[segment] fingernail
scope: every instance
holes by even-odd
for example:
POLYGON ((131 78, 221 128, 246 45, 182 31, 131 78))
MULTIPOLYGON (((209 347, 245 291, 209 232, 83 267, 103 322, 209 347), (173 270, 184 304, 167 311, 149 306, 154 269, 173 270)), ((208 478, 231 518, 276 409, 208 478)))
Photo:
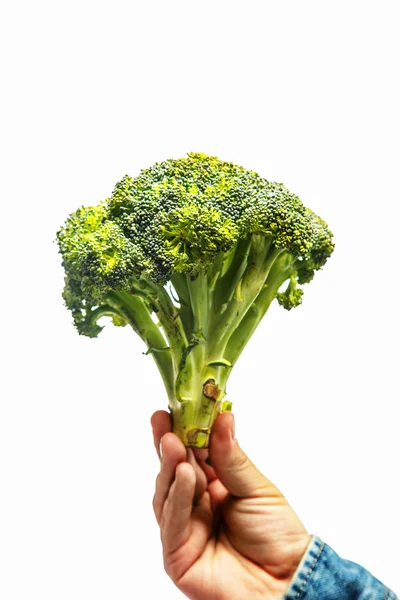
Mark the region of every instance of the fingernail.
POLYGON ((186 461, 192 464, 192 466, 195 462, 195 458, 194 453, 192 448, 188 447, 186 450, 186 461))
POLYGON ((162 443, 162 439, 161 437, 159 447, 159 451, 160 459, 162 459, 163 455, 162 443))
POLYGON ((235 440, 235 419, 233 413, 232 415, 232 419, 231 434, 232 440, 235 440))

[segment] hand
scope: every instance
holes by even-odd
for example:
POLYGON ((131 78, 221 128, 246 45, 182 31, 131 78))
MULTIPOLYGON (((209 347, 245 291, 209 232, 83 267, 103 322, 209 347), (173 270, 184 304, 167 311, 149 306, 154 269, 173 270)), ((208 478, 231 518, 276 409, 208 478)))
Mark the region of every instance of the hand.
POLYGON ((160 527, 165 570, 179 589, 191 600, 237 600, 282 598, 310 541, 310 537, 301 522, 279 490, 261 474, 241 449, 234 437, 234 416, 228 412, 219 415, 213 428, 209 451, 212 467, 205 462, 207 451, 187 449, 175 434, 171 433, 170 415, 164 411, 156 411, 151 420, 156 449, 161 459, 161 469, 157 478, 153 506, 160 527), (162 458, 160 452, 160 440, 162 449, 162 458))

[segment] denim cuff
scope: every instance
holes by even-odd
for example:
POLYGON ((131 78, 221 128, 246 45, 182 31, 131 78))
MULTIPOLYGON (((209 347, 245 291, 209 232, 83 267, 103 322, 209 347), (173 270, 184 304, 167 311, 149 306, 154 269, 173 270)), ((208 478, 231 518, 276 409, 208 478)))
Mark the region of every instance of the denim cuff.
POLYGON ((325 543, 317 536, 313 535, 308 547, 285 595, 283 600, 398 600, 396 595, 364 568, 357 564, 341 558, 325 543))

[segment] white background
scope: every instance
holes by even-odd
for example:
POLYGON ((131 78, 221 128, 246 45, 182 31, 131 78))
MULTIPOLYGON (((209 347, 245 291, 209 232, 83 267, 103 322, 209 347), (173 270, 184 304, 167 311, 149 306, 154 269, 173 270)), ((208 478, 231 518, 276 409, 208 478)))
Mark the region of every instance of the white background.
POLYGON ((57 229, 77 206, 94 204, 108 196, 119 179, 165 159, 199 151, 238 163, 273 181, 282 181, 329 224, 335 235, 335 254, 306 290, 302 306, 289 313, 273 305, 236 367, 228 389, 235 408, 238 440, 260 469, 281 488, 310 531, 319 535, 341 555, 364 565, 391 588, 400 591, 399 444, 399 123, 397 2, 239 2, 86 2, 37 2, 3 2, 0 17, 1 71, 1 324, 0 517, 0 599, 5 600, 91 600, 182 597, 163 572, 158 531, 151 504, 158 462, 153 448, 149 420, 153 411, 167 406, 162 384, 151 358, 142 355, 143 345, 129 329, 107 327, 96 341, 78 336, 61 299, 63 274, 54 239, 57 229))

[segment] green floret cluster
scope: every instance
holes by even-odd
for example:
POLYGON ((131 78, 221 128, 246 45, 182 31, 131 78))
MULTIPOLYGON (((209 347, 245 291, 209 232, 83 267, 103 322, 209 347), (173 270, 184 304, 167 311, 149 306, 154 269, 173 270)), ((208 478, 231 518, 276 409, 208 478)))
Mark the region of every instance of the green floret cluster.
POLYGON ((174 430, 187 446, 204 447, 208 445, 212 425, 219 412, 230 407, 226 397, 226 385, 233 366, 273 300, 289 310, 301 304, 304 289, 298 286, 312 281, 315 272, 324 265, 334 249, 332 235, 324 221, 303 205, 299 198, 281 184, 269 182, 255 172, 201 153, 189 153, 187 157, 167 160, 143 170, 134 178, 127 175, 116 185, 110 197, 95 206, 80 208, 69 217, 57 236, 66 276, 63 296, 80 334, 95 338, 103 327, 97 321, 108 315, 116 326, 130 325, 143 340, 156 363, 166 387, 174 430))

